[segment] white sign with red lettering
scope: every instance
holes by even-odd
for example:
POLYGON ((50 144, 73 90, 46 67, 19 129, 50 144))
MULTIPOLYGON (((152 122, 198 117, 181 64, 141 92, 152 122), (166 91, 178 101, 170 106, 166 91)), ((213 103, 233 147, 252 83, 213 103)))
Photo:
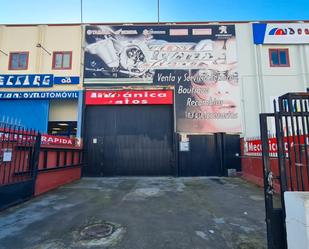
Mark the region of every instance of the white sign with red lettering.
POLYGON ((75 145, 75 140, 67 137, 56 136, 50 135, 42 135, 41 138, 41 144, 50 145, 71 145, 71 146, 75 145))
POLYGON ((86 92, 86 105, 134 105, 157 104, 173 104, 173 90, 132 90, 128 91, 118 90, 90 90, 86 92))

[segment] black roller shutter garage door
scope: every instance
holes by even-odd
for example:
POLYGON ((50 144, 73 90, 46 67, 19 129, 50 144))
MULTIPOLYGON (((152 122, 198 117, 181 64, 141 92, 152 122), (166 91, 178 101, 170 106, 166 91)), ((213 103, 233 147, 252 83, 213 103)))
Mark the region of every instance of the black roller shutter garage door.
POLYGON ((175 169, 173 157, 173 114, 172 105, 95 105, 86 107, 84 136, 85 140, 85 165, 83 172, 83 176, 158 176, 171 175, 175 174, 175 169))

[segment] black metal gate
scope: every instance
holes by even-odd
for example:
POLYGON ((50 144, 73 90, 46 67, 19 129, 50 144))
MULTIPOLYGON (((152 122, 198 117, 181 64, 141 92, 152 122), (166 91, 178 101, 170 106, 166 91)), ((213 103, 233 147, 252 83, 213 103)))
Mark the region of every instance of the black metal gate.
POLYGON ((274 101, 274 113, 270 113, 260 114, 260 125, 262 145, 262 151, 264 174, 264 186, 267 230, 268 246, 269 249, 287 249, 286 235, 284 191, 309 191, 309 175, 308 154, 309 150, 308 146, 309 122, 309 93, 289 93, 279 97, 278 101, 274 101), (273 132, 276 136, 276 151, 274 154, 274 145, 269 137, 273 132), (274 195, 276 191, 280 195, 274 195))
POLYGON ((179 140, 177 157, 178 165, 178 176, 227 176, 229 169, 240 171, 240 160, 239 156, 240 150, 240 140, 239 135, 234 135, 222 133, 217 133, 210 135, 187 135, 187 139, 189 144, 187 151, 182 151, 180 147, 181 139, 181 135, 177 135, 179 140))
POLYGON ((11 126, 0 123, 0 198, 0 209, 3 209, 9 206, 24 201, 34 195, 35 180, 37 174, 39 155, 41 135, 33 130, 29 130, 15 126, 11 126))
POLYGON ((91 106, 86 108, 85 121, 85 138, 84 142, 85 154, 85 164, 83 171, 83 176, 158 176, 171 175, 175 174, 175 164, 173 156, 173 118, 171 105, 125 105, 103 106, 91 106))

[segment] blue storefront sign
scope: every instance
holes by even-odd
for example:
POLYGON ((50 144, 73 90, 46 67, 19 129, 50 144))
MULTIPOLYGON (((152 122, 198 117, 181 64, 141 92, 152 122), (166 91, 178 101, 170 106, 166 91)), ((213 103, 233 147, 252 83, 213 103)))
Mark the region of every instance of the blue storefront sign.
POLYGON ((54 83, 55 84, 79 84, 79 77, 77 76, 60 76, 54 77, 54 75, 52 74, 36 74, 14 75, 4 75, 0 74, 0 88, 45 88, 52 87, 54 83))
POLYGON ((54 84, 79 84, 79 77, 77 76, 67 76, 63 77, 54 77, 54 84))
POLYGON ((53 85, 53 75, 51 74, 30 74, 26 75, 0 75, 0 87, 7 88, 13 87, 16 88, 27 88, 34 87, 32 88, 43 87, 52 87, 53 85))
POLYGON ((252 26, 253 34, 253 38, 254 44, 309 44, 309 23, 253 23, 252 26))
POLYGON ((0 92, 0 99, 6 100, 13 99, 77 99, 79 96, 79 91, 55 91, 51 92, 0 92))

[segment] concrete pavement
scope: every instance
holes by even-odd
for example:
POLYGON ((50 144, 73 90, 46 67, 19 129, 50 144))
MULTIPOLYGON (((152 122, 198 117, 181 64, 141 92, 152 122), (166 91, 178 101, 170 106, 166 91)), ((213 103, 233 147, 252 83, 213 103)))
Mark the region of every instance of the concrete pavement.
POLYGON ((0 249, 80 249, 84 248, 137 249, 258 249, 266 248, 266 235, 264 202, 262 189, 248 183, 239 178, 176 178, 170 177, 146 178, 84 178, 72 184, 65 186, 0 213, 0 249))

